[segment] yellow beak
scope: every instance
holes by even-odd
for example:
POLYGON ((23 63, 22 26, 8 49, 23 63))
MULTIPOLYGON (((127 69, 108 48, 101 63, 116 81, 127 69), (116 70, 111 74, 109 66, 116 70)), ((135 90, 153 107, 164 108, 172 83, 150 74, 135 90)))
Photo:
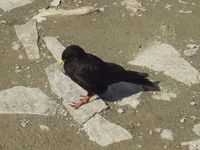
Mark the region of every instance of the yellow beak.
POLYGON ((64 61, 62 60, 60 60, 59 65, 63 65, 64 63, 64 61))

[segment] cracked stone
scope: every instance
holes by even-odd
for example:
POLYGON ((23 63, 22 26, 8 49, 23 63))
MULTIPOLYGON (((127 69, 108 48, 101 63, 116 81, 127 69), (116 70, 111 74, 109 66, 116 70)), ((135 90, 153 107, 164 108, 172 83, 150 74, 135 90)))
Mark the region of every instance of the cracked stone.
POLYGON ((94 141, 100 145, 102 146, 106 146, 115 142, 119 142, 125 140, 131 139, 132 137, 132 135, 126 130, 120 126, 117 125, 108 121, 98 114, 96 114, 96 115, 84 124, 84 128, 85 132, 89 135, 90 140, 94 141))
POLYGON ((20 7, 31 3, 35 0, 0 0, 0 8, 4 10, 5 11, 9 11, 15 8, 20 7))
POLYGON ((37 22, 32 20, 22 25, 15 25, 14 27, 17 35, 19 39, 23 45, 25 49, 29 60, 32 60, 39 59, 39 55, 38 40, 38 33, 36 23, 37 22))
POLYGON ((191 85, 200 83, 200 73, 189 63, 183 58, 182 58, 180 54, 175 48, 170 45, 166 43, 162 43, 156 42, 151 46, 147 48, 142 52, 137 55, 135 59, 129 62, 129 64, 134 65, 145 67, 149 68, 155 71, 160 71, 176 80, 181 82, 187 85, 191 86, 191 85))
POLYGON ((14 114, 12 113, 21 114, 30 114, 43 115, 45 116, 50 115, 54 115, 56 111, 56 102, 52 100, 45 94, 37 88, 31 88, 20 86, 15 86, 15 87, 1 91, 0 92, 0 114, 14 114))

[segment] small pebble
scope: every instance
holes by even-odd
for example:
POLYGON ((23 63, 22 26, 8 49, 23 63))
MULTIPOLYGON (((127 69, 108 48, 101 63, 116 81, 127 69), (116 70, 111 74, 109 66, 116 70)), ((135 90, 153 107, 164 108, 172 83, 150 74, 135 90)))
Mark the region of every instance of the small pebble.
POLYGON ((190 105, 194 106, 194 105, 198 104, 195 102, 191 102, 190 105))
POLYGON ((105 9, 104 7, 101 7, 99 10, 103 12, 105 9))
POLYGON ((120 114, 124 113, 124 110, 121 108, 120 108, 116 111, 120 114))
POLYGON ((160 135, 161 137, 161 138, 169 140, 174 140, 173 133, 171 130, 167 129, 163 129, 163 130, 160 135))
POLYGON ((30 121, 25 119, 21 120, 20 121, 20 126, 24 128, 28 126, 26 125, 28 125, 30 121))
POLYGON ((44 131, 49 131, 49 127, 45 125, 41 125, 43 124, 39 125, 40 129, 44 131))
POLYGON ((155 128, 154 130, 158 133, 162 132, 161 131, 161 128, 155 128))
POLYGON ((20 69, 20 66, 16 66, 15 69, 20 69))
POLYGON ((18 57, 19 59, 23 59, 23 55, 19 55, 18 57))
POLYGON ((182 123, 186 122, 187 119, 185 118, 183 118, 179 121, 182 123))

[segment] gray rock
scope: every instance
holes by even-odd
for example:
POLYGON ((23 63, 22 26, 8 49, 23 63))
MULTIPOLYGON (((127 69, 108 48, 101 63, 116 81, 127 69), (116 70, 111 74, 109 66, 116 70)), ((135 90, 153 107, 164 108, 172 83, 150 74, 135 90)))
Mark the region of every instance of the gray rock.
POLYGON ((152 98, 156 99, 157 100, 171 101, 172 98, 176 98, 178 96, 174 93, 165 91, 162 91, 157 93, 153 95, 152 94, 152 98))
POLYGON ((147 10, 142 6, 142 4, 136 0, 122 0, 121 3, 121 5, 125 5, 127 7, 125 8, 129 10, 133 13, 130 15, 138 15, 138 12, 142 12, 147 10))
POLYGON ((138 54, 138 56, 133 60, 129 62, 129 64, 146 67, 156 71, 160 71, 169 76, 187 85, 197 84, 200 83, 200 73, 189 63, 184 59, 181 56, 177 50, 170 45, 169 44, 156 42, 153 46, 151 46, 142 52, 138 54))
POLYGON ((61 0, 53 0, 50 5, 50 6, 55 7, 59 6, 61 2, 61 0))
POLYGON ((196 48, 185 50, 184 51, 184 55, 187 56, 191 56, 195 55, 197 51, 199 48, 198 47, 196 48))
POLYGON ((47 47, 52 54, 55 59, 59 62, 61 59, 61 57, 62 53, 65 48, 55 37, 44 37, 44 41, 45 41, 47 47))
POLYGON ((196 135, 200 136, 200 124, 197 124, 196 126, 195 124, 192 130, 196 135))
POLYGON ((85 132, 89 135, 90 140, 94 141, 100 145, 102 146, 106 146, 115 142, 119 142, 125 140, 131 139, 132 137, 132 135, 126 130, 120 126, 119 126, 108 121, 98 114, 97 114, 87 122, 84 124, 84 128, 85 132))
POLYGON ((28 125, 30 121, 25 119, 21 120, 20 121, 20 126, 24 128, 28 126, 26 125, 28 125))
POLYGON ((121 108, 120 108, 116 111, 120 114, 124 113, 124 110, 121 108))
POLYGON ((21 86, 17 86, 12 88, 4 90, 0 92, 0 114, 10 114, 14 113, 21 114, 28 114, 45 115, 54 115, 56 111, 56 102, 51 100, 47 95, 42 92, 37 88, 30 88, 21 86))
POLYGON ((51 89, 54 93, 63 98, 63 104, 66 108, 69 113, 73 116, 74 120, 81 124, 82 124, 85 122, 95 114, 104 110, 108 107, 107 106, 102 100, 97 98, 98 97, 93 97, 90 101, 90 102, 82 106, 78 109, 75 109, 75 108, 71 106, 71 103, 79 99, 80 99, 80 95, 84 95, 87 92, 74 82, 67 76, 62 72, 57 63, 56 63, 52 65, 50 65, 47 69, 46 67, 46 72, 48 77, 51 89))
POLYGON ((81 15, 92 13, 98 11, 98 9, 91 6, 84 6, 86 7, 82 7, 75 9, 67 10, 63 9, 59 9, 53 8, 45 9, 41 11, 40 12, 40 13, 32 18, 34 20, 36 19, 38 22, 42 20, 46 20, 43 18, 50 16, 58 15, 63 16, 81 15))
POLYGON ((39 54, 38 41, 38 33, 36 23, 36 21, 32 20, 28 21, 26 24, 20 25, 15 25, 14 27, 17 35, 19 39, 23 45, 25 49, 29 60, 34 60, 39 58, 39 54))
POLYGON ((193 141, 183 142, 180 144, 183 146, 189 146, 189 150, 200 150, 200 139, 198 139, 193 141))
POLYGON ((174 140, 173 133, 171 130, 167 129, 163 129, 161 133, 160 134, 161 138, 169 140, 174 140))
POLYGON ((15 8, 20 7, 31 3, 35 0, 0 0, 0 8, 4 10, 5 11, 9 11, 15 8))

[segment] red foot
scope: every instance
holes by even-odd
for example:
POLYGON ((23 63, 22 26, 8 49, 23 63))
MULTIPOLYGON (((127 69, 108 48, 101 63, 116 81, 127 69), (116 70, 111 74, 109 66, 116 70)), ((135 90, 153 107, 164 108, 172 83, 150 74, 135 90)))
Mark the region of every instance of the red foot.
POLYGON ((81 96, 84 97, 79 100, 75 102, 73 102, 73 106, 77 109, 82 105, 88 102, 92 96, 81 96))

